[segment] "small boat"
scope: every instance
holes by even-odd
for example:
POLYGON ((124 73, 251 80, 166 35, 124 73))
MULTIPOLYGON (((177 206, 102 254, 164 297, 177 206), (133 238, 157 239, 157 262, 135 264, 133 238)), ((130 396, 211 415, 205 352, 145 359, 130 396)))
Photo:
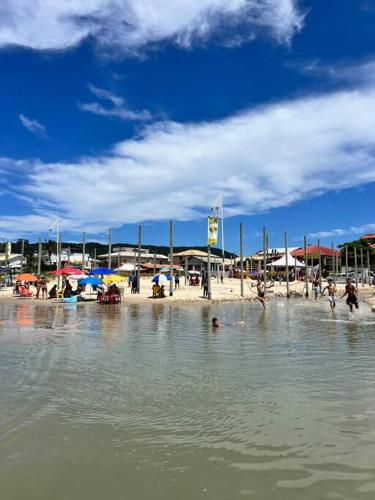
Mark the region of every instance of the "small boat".
POLYGON ((64 297, 63 299, 63 302, 66 303, 76 303, 78 299, 78 295, 74 296, 68 297, 64 297))

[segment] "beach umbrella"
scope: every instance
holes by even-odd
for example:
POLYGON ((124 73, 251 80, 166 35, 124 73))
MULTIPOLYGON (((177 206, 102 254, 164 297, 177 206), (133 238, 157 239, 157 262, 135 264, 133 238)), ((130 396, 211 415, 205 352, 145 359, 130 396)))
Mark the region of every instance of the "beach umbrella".
POLYGON ((103 278, 103 282, 106 284, 111 283, 116 283, 120 282, 125 281, 125 277, 124 277, 120 275, 108 275, 103 278))
POLYGON ((89 275, 112 275, 116 274, 112 269, 104 268, 95 268, 89 272, 89 275))
POLYGON ((82 274, 82 270, 76 268, 70 267, 65 267, 51 272, 52 275, 80 275, 82 274))
POLYGON ((79 280, 79 285, 89 285, 94 286, 101 285, 103 281, 95 277, 91 276, 92 277, 89 277, 79 280))
POLYGON ((153 277, 152 282, 157 284, 162 285, 166 283, 171 280, 171 277, 168 275, 158 274, 153 277))
POLYGON ((35 276, 29 273, 23 273, 17 276, 16 275, 16 280, 31 282, 37 281, 38 278, 35 276))

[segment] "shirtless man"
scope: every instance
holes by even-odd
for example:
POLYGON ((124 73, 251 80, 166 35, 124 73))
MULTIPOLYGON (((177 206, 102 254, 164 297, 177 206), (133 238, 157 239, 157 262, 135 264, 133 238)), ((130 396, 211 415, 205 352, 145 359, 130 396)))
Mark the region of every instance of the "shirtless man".
POLYGON ((266 286, 264 282, 259 278, 258 277, 256 285, 258 296, 258 300, 260 301, 264 308, 265 310, 266 305, 265 300, 265 296, 266 288, 271 288, 273 285, 266 286))
POLYGON ((341 299, 348 295, 346 302, 350 309, 351 314, 353 311, 353 305, 357 310, 359 307, 357 296, 357 290, 355 286, 352 282, 350 278, 347 279, 347 284, 345 288, 345 292, 342 296, 341 299))
POLYGON ((318 277, 317 277, 313 279, 312 286, 315 296, 315 300, 317 300, 320 292, 320 281, 318 277))
POLYGON ((332 279, 328 279, 328 285, 323 289, 322 293, 324 294, 324 292, 327 288, 328 292, 328 297, 330 305, 330 307, 332 311, 333 312, 336 306, 336 287, 332 279))

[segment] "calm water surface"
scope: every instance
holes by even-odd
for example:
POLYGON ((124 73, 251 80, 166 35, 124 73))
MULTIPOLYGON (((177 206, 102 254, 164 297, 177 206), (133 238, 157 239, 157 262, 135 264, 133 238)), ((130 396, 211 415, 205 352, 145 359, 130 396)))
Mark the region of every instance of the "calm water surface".
POLYGON ((282 301, 271 303, 265 313, 258 304, 234 304, 203 306, 124 305, 120 306, 78 305, 49 305, 23 301, 0 303, 0 500, 128 500, 253 499, 375 499, 375 315, 363 310, 351 320, 342 305, 333 322, 327 303, 309 304, 297 300, 288 304, 282 301), (219 317, 226 325, 214 332, 210 325, 211 316, 219 317), (239 320, 247 322, 244 326, 236 325, 239 320))

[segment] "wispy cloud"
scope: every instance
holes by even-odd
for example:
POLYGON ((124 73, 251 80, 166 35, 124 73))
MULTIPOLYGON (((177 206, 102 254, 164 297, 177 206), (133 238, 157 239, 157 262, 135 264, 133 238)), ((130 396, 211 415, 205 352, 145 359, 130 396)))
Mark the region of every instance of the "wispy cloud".
POLYGON ((98 88, 90 84, 87 86, 93 94, 100 99, 111 102, 111 106, 107 107, 98 102, 84 103, 78 103, 79 108, 83 111, 103 116, 119 118, 123 120, 136 121, 148 121, 153 119, 153 115, 147 110, 143 110, 137 111, 129 109, 126 105, 125 99, 107 90, 98 88))
MULTIPOLYGON (((144 128, 141 136, 121 142, 114 147, 111 154, 97 157, 86 157, 71 163, 26 162, 28 168, 17 191, 38 199, 37 205, 30 204, 29 214, 42 214, 47 220, 50 212, 62 219, 70 230, 78 231, 84 228, 93 233, 139 221, 182 220, 197 219, 206 215, 209 203, 221 191, 224 196, 227 216, 259 213, 320 195, 324 193, 375 182, 375 91, 366 87, 355 91, 338 92, 286 101, 250 110, 220 121, 197 123, 158 122, 144 128), (60 186, 71 183, 72 178, 80 190, 71 190, 68 198, 60 186)), ((23 217, 0 216, 0 229, 11 226, 33 230, 32 224, 26 224, 23 217)), ((2 163, 16 171, 19 167, 16 161, 8 159, 2 163)), ((25 169, 25 160, 21 165, 25 169)))
POLYGON ((347 228, 341 229, 333 229, 320 231, 308 234, 308 238, 325 238, 347 236, 351 235, 355 236, 362 235, 366 233, 375 233, 375 223, 368 224, 357 226, 351 226, 347 228))
POLYGON ((34 119, 31 119, 20 113, 19 118, 23 126, 32 133, 38 137, 45 139, 49 139, 49 137, 47 133, 46 127, 34 119))
POLYGON ((156 43, 168 41, 184 47, 200 44, 210 38, 218 41, 223 40, 230 45, 237 45, 245 41, 250 41, 260 34, 270 35, 277 43, 289 44, 294 34, 303 27, 304 16, 298 6, 298 0, 174 0, 169 2, 165 0, 103 0, 65 1, 13 0, 0 3, 0 46, 17 45, 39 50, 65 49, 76 45, 90 35, 104 51, 113 50, 122 53, 134 53, 156 43))

